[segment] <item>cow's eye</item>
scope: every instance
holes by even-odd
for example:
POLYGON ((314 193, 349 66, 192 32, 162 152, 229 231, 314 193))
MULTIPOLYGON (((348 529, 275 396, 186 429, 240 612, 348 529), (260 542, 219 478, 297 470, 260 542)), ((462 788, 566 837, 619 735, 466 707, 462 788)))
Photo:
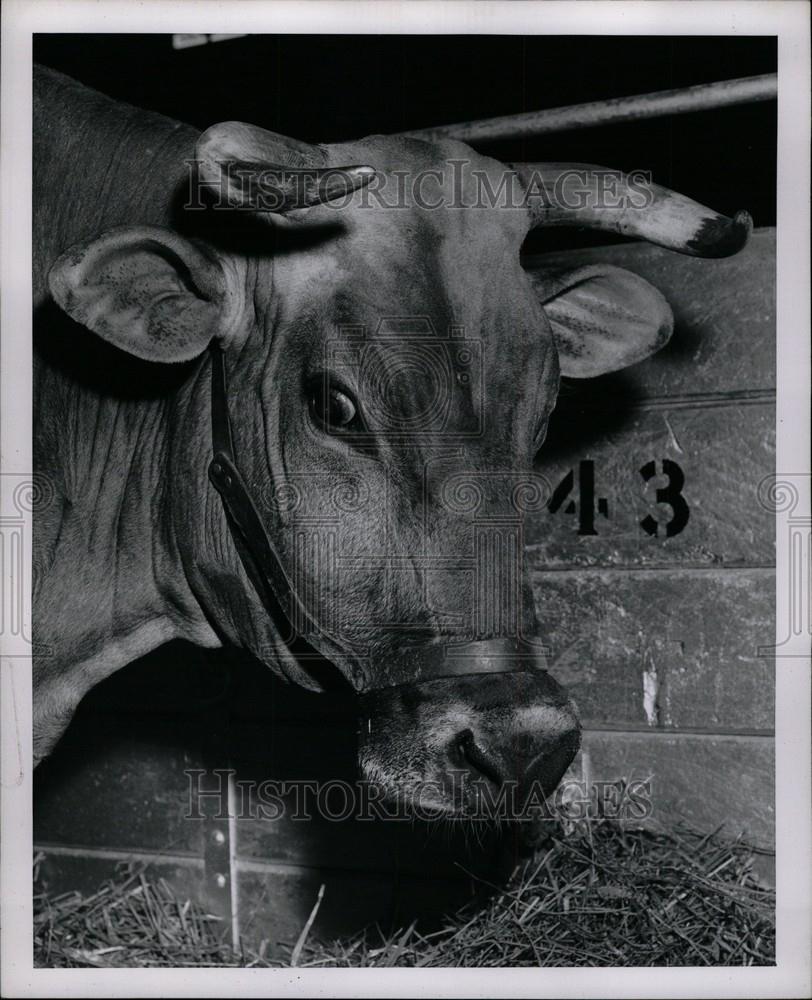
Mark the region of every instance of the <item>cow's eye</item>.
POLYGON ((357 418, 357 406, 351 397, 344 391, 324 379, 319 379, 317 384, 312 386, 310 392, 310 407, 315 420, 327 429, 348 429, 357 418))

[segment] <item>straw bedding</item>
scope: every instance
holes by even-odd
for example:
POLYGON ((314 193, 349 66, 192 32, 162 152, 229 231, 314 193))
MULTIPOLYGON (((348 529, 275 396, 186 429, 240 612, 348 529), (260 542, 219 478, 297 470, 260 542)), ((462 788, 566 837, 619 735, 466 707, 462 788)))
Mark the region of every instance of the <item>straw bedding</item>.
POLYGON ((264 966, 334 967, 703 966, 773 964, 775 952, 774 893, 752 874, 753 852, 744 843, 688 833, 656 835, 602 822, 566 834, 560 828, 506 886, 496 887, 487 903, 471 904, 448 918, 443 928, 423 935, 417 922, 388 936, 373 928, 344 941, 320 941, 307 922, 296 942, 273 946, 265 940, 255 949, 237 952, 226 943, 221 922, 192 901, 178 899, 164 880, 151 878, 143 866, 121 866, 116 876, 89 897, 73 892, 54 897, 35 895, 35 963, 42 967, 225 967, 264 966))

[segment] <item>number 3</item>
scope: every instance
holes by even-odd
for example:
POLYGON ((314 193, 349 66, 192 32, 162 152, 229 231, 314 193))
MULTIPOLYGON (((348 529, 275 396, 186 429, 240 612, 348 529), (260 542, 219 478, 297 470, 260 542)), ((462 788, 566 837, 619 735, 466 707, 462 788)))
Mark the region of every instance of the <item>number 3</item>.
MULTIPOLYGON (((666 458, 662 462, 662 474, 668 476, 668 484, 656 490, 656 501, 670 506, 674 515, 665 525, 667 537, 672 537, 680 533, 688 523, 691 511, 681 492, 685 481, 684 473, 678 464, 666 458)), ((647 533, 655 537, 658 533, 659 522, 649 514, 639 523, 647 533)), ((644 480, 648 482, 657 475, 656 464, 652 459, 639 470, 644 480)))

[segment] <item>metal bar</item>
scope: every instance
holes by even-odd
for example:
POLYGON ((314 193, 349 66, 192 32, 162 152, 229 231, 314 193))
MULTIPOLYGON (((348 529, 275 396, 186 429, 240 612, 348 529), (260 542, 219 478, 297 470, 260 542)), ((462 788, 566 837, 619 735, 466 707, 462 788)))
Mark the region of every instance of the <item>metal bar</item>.
POLYGON ((203 896, 207 909, 222 918, 224 934, 228 935, 234 948, 239 948, 239 935, 234 836, 234 773, 228 762, 230 712, 228 699, 230 662, 221 651, 197 650, 195 655, 199 687, 197 704, 200 741, 200 754, 203 770, 199 776, 197 810, 203 817, 203 861, 204 865, 203 896))
POLYGON ((472 143, 521 138, 570 130, 622 123, 656 117, 700 111, 775 99, 777 95, 777 74, 759 75, 633 96, 616 98, 412 131, 400 134, 427 139, 452 138, 472 143))

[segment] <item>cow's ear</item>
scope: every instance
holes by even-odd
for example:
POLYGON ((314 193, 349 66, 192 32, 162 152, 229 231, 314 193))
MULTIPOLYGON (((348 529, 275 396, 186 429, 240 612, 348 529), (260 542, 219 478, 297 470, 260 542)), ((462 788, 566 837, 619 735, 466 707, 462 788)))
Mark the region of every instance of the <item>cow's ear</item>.
POLYGON ((673 327, 673 316, 669 305, 661 293, 643 278, 622 268, 602 264, 583 266, 575 269, 544 272, 534 277, 533 281, 551 325, 559 356, 561 374, 575 378, 589 378, 624 368, 642 360, 658 350, 669 340, 673 327))
POLYGON ((183 237, 159 227, 124 227, 111 230, 91 241, 75 245, 60 256, 49 271, 49 287, 56 302, 72 318, 117 347, 141 359, 157 362, 183 362, 198 356, 221 331, 227 292, 225 277, 220 265, 183 237))

